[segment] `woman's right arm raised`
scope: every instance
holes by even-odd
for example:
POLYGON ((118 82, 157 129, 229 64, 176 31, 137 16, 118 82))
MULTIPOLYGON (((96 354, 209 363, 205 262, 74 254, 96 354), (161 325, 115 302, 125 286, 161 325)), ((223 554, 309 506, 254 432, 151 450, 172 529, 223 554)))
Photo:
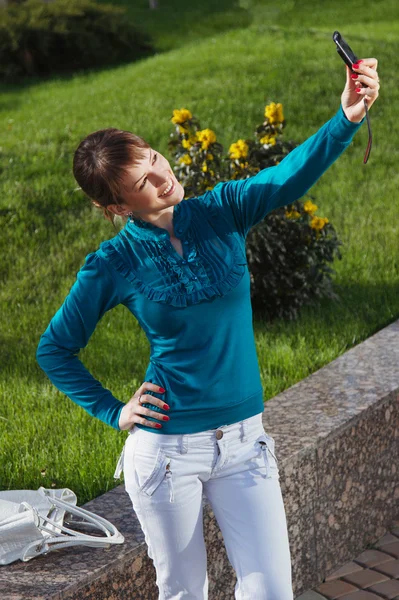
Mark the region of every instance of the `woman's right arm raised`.
POLYGON ((77 273, 77 277, 62 305, 54 315, 45 331, 41 336, 36 353, 38 364, 57 388, 93 416, 119 430, 119 416, 126 403, 117 399, 92 376, 77 356, 80 350, 86 346, 98 322, 106 312, 119 304, 120 300, 116 284, 104 260, 96 253, 87 254, 85 263, 77 273))

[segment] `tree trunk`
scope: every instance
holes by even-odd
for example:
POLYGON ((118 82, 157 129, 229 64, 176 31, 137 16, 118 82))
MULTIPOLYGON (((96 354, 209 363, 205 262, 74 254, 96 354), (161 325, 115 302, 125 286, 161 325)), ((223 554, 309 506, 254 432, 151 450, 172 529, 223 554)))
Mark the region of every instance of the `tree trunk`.
POLYGON ((32 75, 36 74, 35 60, 31 52, 26 48, 24 48, 19 50, 19 56, 25 70, 27 74, 32 75))

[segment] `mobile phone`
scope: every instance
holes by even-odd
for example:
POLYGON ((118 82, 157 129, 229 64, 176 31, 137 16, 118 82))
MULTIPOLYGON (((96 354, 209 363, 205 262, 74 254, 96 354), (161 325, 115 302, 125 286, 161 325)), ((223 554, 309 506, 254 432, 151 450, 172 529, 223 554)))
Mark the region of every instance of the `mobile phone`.
POLYGON ((335 31, 333 35, 333 40, 336 45, 338 54, 340 55, 343 60, 351 70, 353 73, 352 65, 356 63, 359 60, 350 47, 338 31, 335 31))
MULTIPOLYGON (((353 73, 356 73, 351 66, 359 60, 350 47, 338 31, 335 31, 332 36, 335 43, 338 54, 340 55, 342 59, 353 73)), ((366 99, 363 99, 365 107, 368 128, 369 138, 367 147, 363 162, 366 164, 371 150, 372 140, 371 128, 366 99)), ((357 84, 364 88, 367 85, 357 81, 357 84)))

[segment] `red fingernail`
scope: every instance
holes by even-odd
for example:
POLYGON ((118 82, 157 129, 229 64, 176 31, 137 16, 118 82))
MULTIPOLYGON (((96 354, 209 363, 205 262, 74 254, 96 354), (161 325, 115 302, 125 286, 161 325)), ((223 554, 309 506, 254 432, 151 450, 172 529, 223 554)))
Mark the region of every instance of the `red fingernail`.
POLYGON ((166 392, 165 391, 165 389, 161 387, 160 386, 159 391, 162 393, 166 392))
POLYGON ((363 59, 357 61, 358 65, 359 64, 365 61, 361 60, 363 59))
POLYGON ((357 63, 355 64, 354 65, 353 63, 352 68, 357 69, 359 68, 359 64, 357 63))
POLYGON ((353 79, 357 79, 358 78, 358 74, 351 74, 351 78, 353 79))
POLYGON ((169 410, 170 408, 171 407, 167 404, 164 404, 163 407, 164 409, 169 410))
POLYGON ((167 416, 163 416, 163 420, 167 421, 171 419, 167 416))
POLYGON ((162 425, 157 423, 155 426, 157 428, 161 428, 162 426, 162 425))
POLYGON ((359 93, 361 90, 361 88, 356 88, 355 91, 359 93))

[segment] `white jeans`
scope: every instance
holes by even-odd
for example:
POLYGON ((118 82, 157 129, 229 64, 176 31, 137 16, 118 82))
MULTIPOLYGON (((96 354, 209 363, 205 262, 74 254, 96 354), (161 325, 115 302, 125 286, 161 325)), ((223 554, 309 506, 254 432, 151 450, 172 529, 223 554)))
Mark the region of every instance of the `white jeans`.
POLYGON ((156 582, 159 589, 159 600, 208 600, 207 556, 203 533, 203 491, 209 501, 222 534, 228 558, 236 573, 235 598, 242 600, 293 600, 290 553, 285 511, 280 486, 274 439, 265 432, 262 422, 262 412, 252 417, 217 429, 188 434, 157 434, 134 427, 126 440, 123 455, 123 464, 125 487, 145 536, 149 556, 153 561, 157 575, 156 582))

